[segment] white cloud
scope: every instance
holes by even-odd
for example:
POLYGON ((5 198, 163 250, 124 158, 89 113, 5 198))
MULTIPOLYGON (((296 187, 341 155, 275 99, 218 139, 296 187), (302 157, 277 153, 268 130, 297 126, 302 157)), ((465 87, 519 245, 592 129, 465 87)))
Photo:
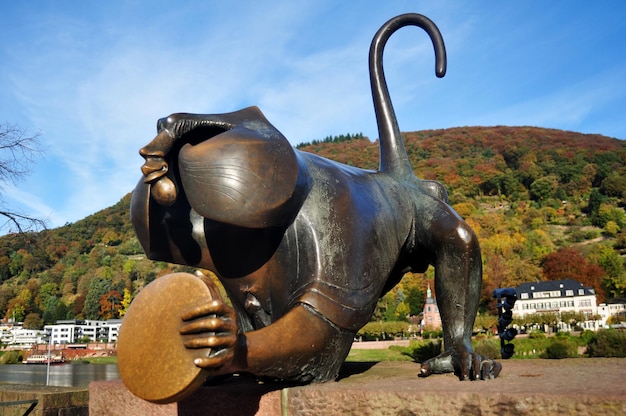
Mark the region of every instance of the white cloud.
MULTIPOLYGON (((39 197, 29 192, 26 192, 18 186, 6 183, 2 183, 2 189, 3 203, 10 207, 8 210, 12 212, 43 220, 48 223, 57 225, 60 220, 55 214, 53 209, 39 197)), ((1 231, 9 231, 6 228, 1 231)))

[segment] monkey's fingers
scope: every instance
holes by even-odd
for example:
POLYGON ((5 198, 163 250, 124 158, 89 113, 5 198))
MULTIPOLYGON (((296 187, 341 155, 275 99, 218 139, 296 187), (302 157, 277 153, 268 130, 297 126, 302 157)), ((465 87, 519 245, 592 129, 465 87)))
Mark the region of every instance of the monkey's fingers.
POLYGON ((234 309, 218 299, 215 299, 207 303, 193 307, 181 314, 181 319, 184 321, 188 321, 203 317, 215 316, 222 317, 235 321, 236 319, 234 309))
POLYGON ((233 349, 237 341, 237 334, 220 334, 208 333, 194 336, 188 336, 184 337, 184 346, 187 348, 192 349, 211 348, 216 352, 210 355, 218 355, 217 353, 223 350, 233 349))
POLYGON ((213 316, 203 317, 200 319, 196 319, 185 323, 180 327, 179 331, 181 335, 190 335, 204 333, 233 334, 237 334, 237 326, 236 322, 228 318, 225 319, 214 315, 213 316))

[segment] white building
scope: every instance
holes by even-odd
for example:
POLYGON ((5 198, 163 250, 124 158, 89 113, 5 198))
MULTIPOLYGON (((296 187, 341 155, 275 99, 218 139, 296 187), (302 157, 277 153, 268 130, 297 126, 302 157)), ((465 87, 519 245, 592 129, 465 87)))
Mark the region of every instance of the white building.
POLYGON ((622 318, 626 318, 626 303, 622 302, 615 303, 603 303, 598 306, 598 314, 601 318, 599 325, 599 327, 603 328, 607 328, 612 326, 607 322, 611 316, 622 316, 622 318))
POLYGON ((26 347, 30 347, 33 345, 41 344, 46 342, 46 335, 45 331, 21 328, 21 325, 10 324, 0 326, 0 340, 3 345, 26 347))
POLYGON ((516 287, 517 300, 513 309, 513 318, 521 318, 529 314, 546 313, 555 313, 572 312, 584 314, 587 320, 579 325, 586 329, 597 329, 600 323, 594 319, 599 313, 594 288, 584 286, 580 283, 571 279, 565 280, 524 283, 516 287))
POLYGON ((72 344, 83 338, 88 338, 90 342, 99 342, 116 343, 122 320, 119 319, 105 321, 89 320, 69 320, 57 321, 57 324, 51 325, 46 325, 43 330, 24 329, 20 323, 10 323, 0 325, 0 342, 4 345, 15 347, 29 347, 39 344, 45 344, 49 342, 48 335, 51 335, 53 344, 57 345, 62 344, 72 344))
POLYGON ((67 320, 59 321, 54 325, 46 325, 43 330, 52 335, 52 344, 69 344, 74 343, 83 338, 87 338, 92 342, 105 342, 112 343, 117 342, 117 337, 122 320, 118 319, 105 321, 93 320, 67 320))

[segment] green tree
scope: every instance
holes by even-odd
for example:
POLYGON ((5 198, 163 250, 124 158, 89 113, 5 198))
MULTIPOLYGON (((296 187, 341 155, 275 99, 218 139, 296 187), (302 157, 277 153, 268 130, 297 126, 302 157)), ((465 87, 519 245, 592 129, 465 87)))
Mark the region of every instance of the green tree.
POLYGON ((75 318, 74 317, 69 308, 63 301, 59 301, 58 303, 57 301, 57 306, 55 312, 55 322, 58 320, 71 319, 75 318))
POLYGON ((606 195, 610 197, 616 197, 620 198, 624 196, 626 191, 626 177, 620 174, 615 174, 605 178, 602 182, 601 187, 601 191, 606 195))
POLYGON ((537 201, 543 201, 551 198, 554 191, 556 187, 557 181, 556 177, 549 175, 550 176, 541 177, 535 180, 530 186, 530 195, 532 200, 537 201))
POLYGON ((409 307, 409 314, 414 316, 422 313, 424 301, 425 293, 416 285, 408 287, 405 302, 409 307))
POLYGON ((479 313, 475 319, 474 328, 488 332, 491 328, 496 328, 497 324, 498 318, 497 316, 491 314, 479 313))
POLYGON ((24 267, 23 264, 24 250, 19 250, 14 252, 10 255, 9 272, 12 276, 18 276, 22 271, 24 267))
POLYGON ((84 319, 89 319, 96 320, 100 319, 100 298, 111 290, 111 280, 99 277, 95 277, 91 282, 86 296, 83 311, 84 319))
POLYGON ((55 283, 43 283, 39 288, 37 299, 37 303, 39 307, 42 311, 46 308, 48 304, 48 300, 51 298, 56 298, 58 294, 58 285, 55 283))
POLYGON ((594 219, 597 215, 601 205, 606 201, 606 197, 600 193, 599 189, 593 188, 590 194, 587 205, 584 209, 583 212, 587 214, 590 219, 594 222, 594 219))
POLYGON ((608 220, 604 228, 604 232, 610 236, 615 237, 616 237, 620 230, 620 228, 616 222, 611 220, 608 220))
POLYGON ((43 312, 42 316, 44 324, 52 324, 56 323, 57 319, 57 310, 59 302, 58 298, 53 296, 49 296, 46 300, 45 304, 43 308, 43 312))
POLYGON ((396 306, 395 297, 393 293, 392 292, 388 292, 384 297, 386 307, 383 318, 384 321, 395 321, 396 317, 395 313, 396 311, 396 306))
POLYGON ((600 205, 596 214, 592 219, 593 224, 599 227, 604 228, 609 221, 615 222, 620 229, 624 227, 625 223, 625 215, 623 210, 616 207, 608 203, 604 203, 600 205))
POLYGON ((624 268, 624 262, 618 252, 608 245, 602 245, 593 251, 591 255, 592 261, 604 269, 606 273, 603 283, 608 293, 613 297, 620 297, 626 294, 626 272, 624 268))
POLYGON ((406 303, 402 302, 397 306, 395 313, 396 320, 403 321, 408 321, 408 317, 410 312, 410 308, 409 307, 406 303))
POLYGON ((23 305, 18 303, 19 304, 13 304, 15 305, 9 307, 7 314, 7 319, 11 319, 15 322, 23 322, 26 316, 26 312, 24 307, 23 305))

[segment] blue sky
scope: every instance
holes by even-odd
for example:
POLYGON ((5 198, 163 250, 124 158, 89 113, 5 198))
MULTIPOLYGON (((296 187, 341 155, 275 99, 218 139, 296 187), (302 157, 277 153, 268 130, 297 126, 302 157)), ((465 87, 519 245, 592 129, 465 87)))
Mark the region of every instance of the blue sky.
POLYGON ((392 37, 385 52, 385 70, 401 131, 481 125, 541 126, 626 139, 626 2, 620 1, 427 1, 174 1, 41 1, 3 2, 0 32, 0 123, 15 123, 32 132, 39 132, 47 153, 34 164, 31 174, 17 185, 1 184, 4 205, 47 220, 50 228, 79 220, 120 200, 138 182, 142 161, 137 150, 155 136, 157 119, 175 112, 224 113, 257 104, 270 121, 294 144, 335 135, 360 132, 374 140, 377 136, 367 69, 367 55, 372 36, 386 20, 401 13, 416 12, 427 15, 439 26, 447 46, 448 72, 444 79, 435 79, 432 46, 421 30, 407 26, 392 37))

